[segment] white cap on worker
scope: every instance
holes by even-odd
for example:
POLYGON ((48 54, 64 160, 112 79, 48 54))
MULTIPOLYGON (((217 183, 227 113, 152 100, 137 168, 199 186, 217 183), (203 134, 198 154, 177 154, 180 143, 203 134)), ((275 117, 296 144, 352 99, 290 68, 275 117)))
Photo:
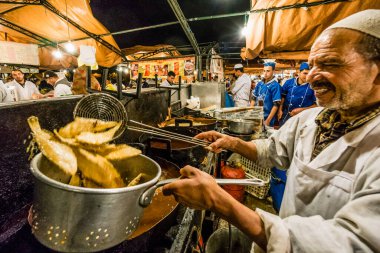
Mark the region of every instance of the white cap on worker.
POLYGON ((380 10, 374 9, 369 9, 354 14, 343 19, 330 26, 326 30, 337 28, 345 28, 354 30, 371 35, 377 38, 380 38, 380 10))
POLYGON ((236 64, 234 67, 234 69, 238 69, 243 68, 243 65, 241 64, 236 64))

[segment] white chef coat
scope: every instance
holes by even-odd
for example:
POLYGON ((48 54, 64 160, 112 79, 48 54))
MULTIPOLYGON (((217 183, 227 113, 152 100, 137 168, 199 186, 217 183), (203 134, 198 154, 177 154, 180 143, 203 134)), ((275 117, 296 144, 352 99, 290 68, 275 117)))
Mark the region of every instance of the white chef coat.
POLYGON ((72 92, 71 87, 65 84, 57 84, 59 85, 55 86, 54 91, 54 97, 64 96, 68 95, 72 95, 72 92))
POLYGON ((11 98, 10 94, 9 93, 7 86, 0 80, 0 104, 1 102, 5 102, 14 101, 11 98))
MULTIPOLYGON (((310 162, 314 145, 317 126, 314 120, 322 108, 314 108, 305 111, 292 118, 281 128, 267 140, 255 140, 258 151, 258 161, 264 161, 279 168, 289 168, 286 186, 279 217, 259 209, 255 211, 262 217, 268 242, 267 252, 375 252, 380 252, 380 239, 379 235, 380 225, 380 115, 360 127, 346 134, 327 147, 316 157, 310 162)), ((254 252, 261 252, 256 245, 254 252)))
POLYGON ((71 84, 65 77, 58 80, 57 81, 54 87, 54 97, 65 96, 74 94, 72 93, 71 84))
POLYGON ((231 91, 233 95, 233 99, 236 107, 242 107, 251 105, 249 100, 250 98, 251 80, 250 77, 245 73, 243 73, 236 81, 231 91))
POLYGON ((14 80, 5 84, 11 86, 15 87, 16 94, 16 98, 18 101, 21 100, 27 100, 32 99, 32 95, 35 94, 40 94, 39 90, 38 89, 35 84, 29 81, 25 81, 24 87, 20 85, 17 81, 14 80))
POLYGON ((161 84, 160 86, 164 87, 168 87, 173 86, 166 80, 164 80, 161 84))

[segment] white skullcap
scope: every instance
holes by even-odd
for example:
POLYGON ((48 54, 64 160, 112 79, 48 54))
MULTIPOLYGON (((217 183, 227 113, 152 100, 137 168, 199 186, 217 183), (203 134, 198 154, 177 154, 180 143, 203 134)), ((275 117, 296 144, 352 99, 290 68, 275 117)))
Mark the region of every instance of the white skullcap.
POLYGON ((380 38, 380 10, 374 9, 369 9, 354 14, 347 17, 335 23, 326 29, 327 30, 337 28, 345 28, 354 30, 371 35, 377 38, 380 38))
POLYGON ((234 67, 234 69, 238 69, 243 68, 243 65, 241 64, 236 64, 234 67))

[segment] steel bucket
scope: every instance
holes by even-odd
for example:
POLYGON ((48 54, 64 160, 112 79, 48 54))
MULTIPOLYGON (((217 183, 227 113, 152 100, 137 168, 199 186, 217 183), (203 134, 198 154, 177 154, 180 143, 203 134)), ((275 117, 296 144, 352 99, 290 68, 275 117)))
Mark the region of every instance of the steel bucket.
POLYGON ((63 252, 93 252, 107 249, 124 241, 135 231, 142 216, 143 206, 149 205, 161 173, 161 168, 155 161, 143 155, 123 160, 115 166, 123 178, 137 176, 140 171, 148 175, 147 181, 135 186, 126 188, 100 189, 77 187, 62 183, 48 177, 40 171, 53 170, 54 165, 39 153, 31 162, 31 171, 35 178, 34 197, 32 212, 32 232, 39 242, 51 249, 63 252), (145 192, 148 188, 153 190, 145 192))
POLYGON ((220 228, 215 231, 209 238, 206 244, 205 253, 226 253, 230 252, 239 253, 247 253, 251 252, 252 242, 245 234, 235 227, 231 225, 231 231, 227 228, 220 228), (228 248, 231 247, 231 249, 228 248))

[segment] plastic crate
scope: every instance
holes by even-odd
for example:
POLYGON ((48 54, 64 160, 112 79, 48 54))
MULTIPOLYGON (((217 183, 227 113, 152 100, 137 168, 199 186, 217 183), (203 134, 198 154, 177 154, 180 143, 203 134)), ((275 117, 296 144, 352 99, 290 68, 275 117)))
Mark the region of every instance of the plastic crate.
MULTIPOLYGON (((260 199, 264 199, 268 194, 270 187, 270 179, 266 180, 264 180, 265 184, 264 186, 245 186, 245 191, 251 195, 260 199)), ((250 179, 254 177, 253 176, 247 173, 246 174, 246 178, 250 179)))
POLYGON ((245 187, 245 191, 254 196, 260 199, 264 199, 267 195, 270 187, 271 173, 271 168, 269 167, 265 167, 259 166, 257 162, 252 161, 244 157, 240 156, 240 161, 243 166, 246 173, 246 178, 251 178, 255 177, 260 179, 264 181, 266 185, 262 186, 247 186, 245 187))

